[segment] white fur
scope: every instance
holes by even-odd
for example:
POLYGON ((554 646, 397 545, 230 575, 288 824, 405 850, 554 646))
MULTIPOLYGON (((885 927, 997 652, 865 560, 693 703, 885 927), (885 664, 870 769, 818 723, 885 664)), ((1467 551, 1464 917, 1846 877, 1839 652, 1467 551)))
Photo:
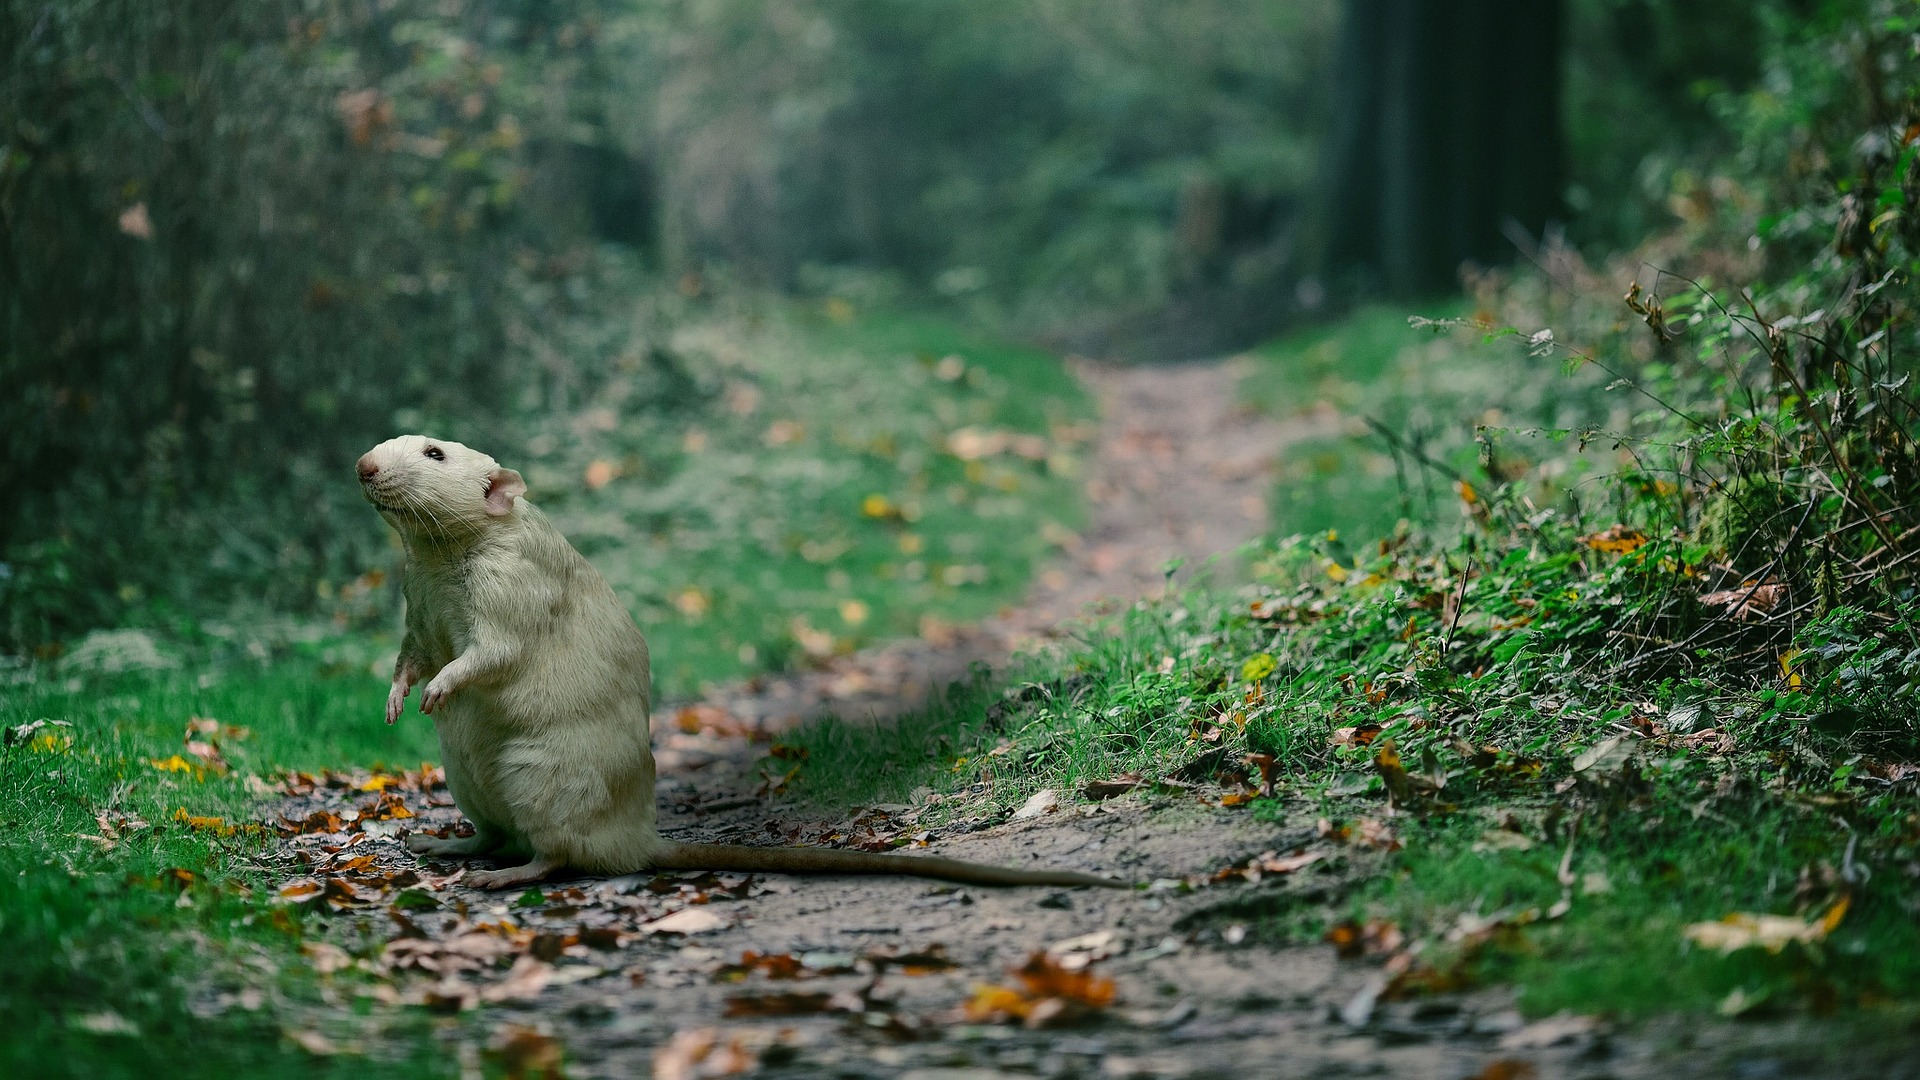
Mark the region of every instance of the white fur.
POLYGON ((358 463, 363 490, 406 544, 406 630, 387 704, 387 722, 397 720, 414 685, 425 681, 421 710, 433 715, 452 797, 477 830, 472 838, 449 840, 413 835, 408 846, 424 853, 458 857, 514 853, 530 860, 523 865, 468 875, 467 882, 484 888, 534 882, 562 866, 612 876, 650 867, 746 871, 910 874, 980 884, 1124 885, 1072 871, 1006 869, 952 860, 854 851, 677 844, 659 836, 654 801, 655 765, 649 748, 649 653, 641 633, 604 579, 572 548, 543 514, 524 499, 521 476, 460 443, 405 435, 372 448, 358 463))
POLYGON ((518 853, 533 857, 527 871, 569 866, 595 873, 626 873, 642 868, 665 843, 656 830, 653 763, 649 742, 649 658, 644 637, 604 579, 568 544, 543 513, 522 498, 520 477, 480 452, 445 440, 405 435, 378 445, 360 460, 364 488, 406 544, 406 630, 388 703, 391 723, 413 684, 426 681, 421 708, 433 714, 451 794, 479 832, 471 843, 415 843, 418 848, 450 854, 518 853), (444 461, 427 457, 428 448, 439 449, 444 461))

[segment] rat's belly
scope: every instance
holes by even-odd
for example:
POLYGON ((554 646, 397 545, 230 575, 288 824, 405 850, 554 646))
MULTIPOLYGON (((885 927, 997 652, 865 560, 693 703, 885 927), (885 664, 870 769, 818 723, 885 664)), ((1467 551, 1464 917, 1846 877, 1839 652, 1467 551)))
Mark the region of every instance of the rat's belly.
POLYGON ((517 847, 524 847, 526 837, 516 823, 512 809, 501 796, 499 748, 500 740, 488 737, 489 733, 472 710, 456 708, 451 701, 447 709, 434 719, 442 751, 442 764, 447 776, 449 789, 459 810, 480 829, 506 833, 517 847))

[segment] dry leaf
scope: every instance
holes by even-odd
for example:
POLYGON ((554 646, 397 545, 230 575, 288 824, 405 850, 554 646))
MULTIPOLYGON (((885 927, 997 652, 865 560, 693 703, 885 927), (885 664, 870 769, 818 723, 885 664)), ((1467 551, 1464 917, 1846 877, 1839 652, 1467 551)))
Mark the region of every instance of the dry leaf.
POLYGON ((705 1078, 734 1075, 752 1071, 758 1063, 737 1035, 723 1042, 723 1034, 714 1028, 677 1031, 668 1043, 654 1052, 652 1073, 655 1080, 701 1080, 705 1078))
POLYGON ((1017 1020, 1032 1028, 1069 1025, 1090 1018, 1114 1002, 1115 988, 1113 981, 1084 970, 1070 970, 1053 960, 1046 952, 1034 952, 1023 966, 1012 972, 1025 988, 1019 990, 1001 986, 977 986, 963 1013, 972 1022, 1005 1022, 1017 1020))
POLYGON ((1593 550, 1611 553, 1622 554, 1630 553, 1645 545, 1649 538, 1640 530, 1620 524, 1616 524, 1603 531, 1580 537, 1580 541, 1593 550))
POLYGON ((1747 583, 1740 588, 1706 593, 1699 597, 1701 604, 1723 608, 1729 617, 1743 621, 1763 618, 1787 597, 1786 585, 1778 583, 1747 583))
POLYGON ((340 1053, 340 1049, 334 1042, 318 1031, 306 1029, 302 1030, 290 1030, 283 1032, 286 1038, 313 1056, 331 1056, 340 1053))
POLYGON ((648 934, 669 933, 692 935, 721 929, 726 926, 726 921, 705 907, 688 907, 641 926, 641 931, 648 934))
POLYGON ((1757 946, 1778 954, 1788 945, 1797 942, 1810 945, 1821 941, 1842 922, 1850 905, 1849 899, 1843 896, 1819 920, 1804 920, 1796 917, 1765 914, 1731 913, 1719 921, 1690 924, 1683 932, 1687 939, 1705 948, 1712 948, 1726 953, 1757 946))
POLYGON ((504 979, 481 989, 479 995, 482 1001, 491 1003, 516 1000, 530 1000, 538 997, 553 979, 555 970, 552 965, 529 955, 521 955, 516 960, 504 979))
POLYGON ((1594 1018, 1563 1012, 1502 1035, 1498 1041, 1499 1049, 1507 1050, 1542 1049, 1591 1035, 1598 1029, 1598 1023, 1594 1018))
POLYGON ((1090 799, 1102 800, 1124 794, 1143 786, 1146 782, 1141 773, 1127 772, 1106 779, 1090 781, 1082 790, 1083 796, 1090 799))
POLYGON ((493 1038, 487 1055, 500 1063, 507 1080, 560 1080, 563 1076, 563 1049, 558 1040, 536 1029, 519 1025, 507 1025, 493 1038))
POLYGON ((343 948, 324 942, 309 942, 302 945, 300 951, 308 957, 315 972, 324 975, 339 971, 351 966, 353 959, 343 948))
POLYGON ((1059 809, 1059 801, 1056 793, 1051 789, 1042 789, 1029 798, 1012 816, 1012 820, 1022 820, 1036 818, 1059 809))

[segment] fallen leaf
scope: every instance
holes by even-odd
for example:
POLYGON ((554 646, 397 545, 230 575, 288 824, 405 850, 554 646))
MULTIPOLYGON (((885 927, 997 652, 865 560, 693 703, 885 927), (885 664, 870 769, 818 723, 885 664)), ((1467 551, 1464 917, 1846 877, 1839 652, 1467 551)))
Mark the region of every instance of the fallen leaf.
POLYGON ((1117 929, 1105 929, 1062 940, 1047 946, 1045 953, 1064 971, 1081 971, 1100 960, 1123 954, 1127 945, 1126 939, 1117 929))
POLYGON ((1083 796, 1090 799, 1102 800, 1127 793, 1145 785, 1146 781, 1140 773, 1126 772, 1106 779, 1090 781, 1082 790, 1083 796))
POLYGON ((1262 796, 1273 797, 1275 793, 1274 786, 1274 773, 1276 769, 1276 760, 1273 755, 1264 753, 1248 753, 1246 757, 1247 762, 1258 770, 1261 778, 1259 792, 1262 796))
POLYGON ((708 932, 724 928, 727 922, 705 907, 688 907, 663 917, 644 924, 640 927, 641 931, 648 934, 667 933, 690 935, 708 932))
POLYGON ((1356 726, 1336 728, 1331 732, 1328 745, 1335 746, 1356 745, 1363 746, 1371 744, 1383 729, 1380 724, 1365 724, 1356 726))
POLYGON ((832 1012, 866 1012, 865 1001, 860 995, 852 993, 782 991, 733 995, 726 1000, 724 1015, 731 1018, 746 1017, 775 1017, 813 1015, 832 1012))
POLYGON ((1023 986, 1022 990, 999 986, 978 986, 962 1012, 972 1022, 1006 1022, 1017 1020, 1032 1028, 1062 1026, 1090 1019, 1115 1001, 1115 986, 1113 981, 1086 970, 1068 970, 1044 952, 1035 952, 1021 968, 1012 971, 1023 986))
POLYGON ((488 1048, 488 1056, 500 1064, 507 1080, 560 1080, 563 1076, 563 1048, 558 1040, 534 1028, 509 1024, 497 1033, 488 1048))
POLYGON ((1711 592, 1699 596, 1700 602, 1706 606, 1723 608, 1728 617, 1741 621, 1761 619, 1787 598, 1786 585, 1779 583, 1748 583, 1739 588, 1711 592))
POLYGON ((530 955, 521 955, 516 960, 503 980, 480 988, 479 995, 482 1001, 493 1003, 508 1001, 522 1001, 536 999, 553 980, 555 970, 553 965, 530 955))
POLYGON ((320 1032, 309 1029, 284 1031, 285 1038, 310 1054, 316 1056, 332 1056, 340 1053, 340 1049, 335 1043, 320 1032))
POLYGON ((1575 1015, 1569 1012, 1563 1012, 1532 1023, 1501 1036, 1496 1044, 1503 1050, 1543 1049, 1592 1035, 1599 1029, 1598 1021, 1591 1017, 1575 1015))
POLYGON ((1641 530, 1617 523, 1602 531, 1580 537, 1579 541, 1594 550, 1610 553, 1625 554, 1633 552, 1648 542, 1648 538, 1641 530))
POLYGON ((351 955, 338 946, 323 942, 309 942, 303 944, 300 951, 308 957, 315 972, 324 975, 339 971, 351 966, 353 959, 351 955))
MULTIPOLYGON (((861 954, 860 959, 874 966, 876 970, 894 969, 907 976, 921 976, 951 970, 960 966, 946 955, 944 947, 937 943, 924 949, 904 951, 890 949, 874 949, 861 954)), ((810 966, 818 968, 817 954, 806 954, 810 966)))
POLYGON ((1059 801, 1056 792, 1051 789, 1042 789, 1029 798, 1012 816, 1011 820, 1022 820, 1036 818, 1059 809, 1059 801))
POLYGON ((727 1040, 716 1028, 677 1031, 667 1043, 653 1052, 652 1073, 655 1080, 701 1080, 712 1077, 735 1075, 751 1071, 757 1067, 757 1061, 737 1035, 727 1040))
POLYGON ((1572 768, 1577 774, 1598 768, 1601 771, 1615 771, 1629 763, 1634 755, 1634 750, 1625 736, 1615 736, 1594 745, 1576 756, 1572 763, 1572 768))
POLYGON ((1712 948, 1728 954, 1749 947, 1760 947, 1777 954, 1794 942, 1810 945, 1821 941, 1836 928, 1844 918, 1850 903, 1844 895, 1819 920, 1806 920, 1794 917, 1765 914, 1733 913, 1716 922, 1694 923, 1683 930, 1685 938, 1704 948, 1712 948))

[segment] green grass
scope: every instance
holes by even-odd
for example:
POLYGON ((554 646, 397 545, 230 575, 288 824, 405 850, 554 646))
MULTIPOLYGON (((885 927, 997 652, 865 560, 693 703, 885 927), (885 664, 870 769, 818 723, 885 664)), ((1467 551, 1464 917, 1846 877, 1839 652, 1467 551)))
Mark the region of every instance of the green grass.
MULTIPOLYGON (((51 740, 0 748, 0 946, 11 968, 0 998, 10 1029, 0 1044, 0 1072, 16 1076, 359 1074, 365 1060, 314 1058, 282 1039, 282 1026, 307 1027, 298 1017, 321 1009, 320 988, 293 952, 312 929, 309 918, 274 906, 264 857, 275 838, 243 831, 227 836, 174 819, 177 812, 242 824, 258 819, 260 799, 244 781, 281 767, 312 769, 387 762, 410 767, 437 754, 430 726, 416 715, 389 729, 378 715, 385 681, 358 665, 305 654, 263 665, 233 662, 212 675, 186 670, 73 680, 45 677, 11 685, 0 699, 0 724, 10 728, 42 718, 65 721, 51 740), (192 716, 246 727, 245 739, 220 738, 231 773, 172 771, 151 765, 183 753, 183 734, 192 716), (127 832, 110 848, 82 837, 103 833, 96 814, 137 817, 151 826, 127 832), (265 994, 254 1010, 233 1003, 248 987, 265 994), (91 1032, 87 1024, 125 1027, 125 1034, 91 1032)), ((372 1043, 379 1027, 389 1028, 379 1043, 397 1066, 431 1075, 452 1074, 424 1040, 428 1025, 416 1015, 360 1022, 351 1040, 372 1043)))
MULTIPOLYGON (((1405 845, 1390 855, 1349 847, 1319 870, 1342 897, 1331 903, 1236 906, 1230 922, 1269 908, 1254 927, 1274 940, 1312 940, 1340 918, 1389 920, 1429 946, 1422 960, 1453 983, 1515 983, 1530 1013, 1713 1011, 1738 989, 1752 1008, 1824 1010, 1920 997, 1920 938, 1901 871, 1917 853, 1910 798, 1834 765, 1862 751, 1846 738, 1819 738, 1807 725, 1842 693, 1837 683, 1785 688, 1747 681, 1613 680, 1605 628, 1624 624, 1661 560, 1594 556, 1563 531, 1478 557, 1485 572, 1466 589, 1466 613, 1448 629, 1435 609, 1461 568, 1413 540, 1401 550, 1358 557, 1322 542, 1288 542, 1260 552, 1258 582, 1235 595, 1185 594, 1127 610, 1058 653, 1028 658, 1023 689, 975 688, 890 730, 815 723, 787 740, 807 749, 803 788, 827 804, 899 799, 923 785, 938 793, 934 817, 1002 814, 1043 786, 1070 797, 1089 781, 1131 771, 1158 780, 1224 744, 1230 766, 1252 751, 1276 757, 1279 792, 1243 810, 1277 822, 1388 820, 1405 845), (1844 894, 1852 905, 1835 933, 1817 946, 1720 954, 1689 945, 1682 929, 1739 912, 1817 916, 1844 894), (1728 755, 1666 741, 1629 741, 1637 756, 1624 771, 1576 772, 1578 755, 1639 722, 1675 725, 1698 702, 1737 743, 1728 755), (1391 815, 1376 749, 1391 741, 1409 773, 1445 776, 1446 786, 1391 815), (1459 917, 1506 912, 1521 924, 1472 949, 1447 940, 1459 917), (1372 746, 1337 743, 1337 730, 1380 725, 1372 746), (1571 836, 1570 891, 1558 875, 1571 836), (1572 906, 1561 918, 1544 917, 1565 894, 1572 906)), ((1894 702, 1882 727, 1910 724, 1894 702)))
POLYGON ((1559 354, 1534 355, 1514 341, 1487 348, 1499 335, 1466 322, 1494 324, 1462 298, 1410 310, 1381 304, 1361 308, 1339 321, 1291 333, 1250 351, 1253 362, 1240 390, 1244 401, 1262 411, 1282 417, 1332 409, 1344 422, 1341 434, 1293 442, 1280 457, 1271 505, 1274 535, 1336 532, 1362 544, 1391 534, 1402 519, 1434 528, 1451 528, 1461 521, 1453 480, 1460 477, 1483 489, 1531 468, 1536 501, 1547 506, 1602 469, 1594 459, 1570 453, 1563 433, 1616 419, 1621 395, 1608 396, 1600 371, 1563 372, 1559 354), (1413 326, 1412 314, 1428 320, 1454 320, 1450 325, 1413 326), (1490 458, 1481 439, 1491 440, 1495 452, 1490 458))
POLYGON ((967 622, 1019 597, 1036 562, 1083 519, 1077 473, 1092 412, 1084 393, 1053 357, 972 334, 938 318, 834 306, 840 321, 796 304, 770 304, 689 322, 675 342, 707 404, 599 433, 557 433, 539 442, 548 451, 530 464, 533 494, 628 601, 654 645, 656 683, 668 697, 689 694, 705 683, 785 666, 917 631, 923 616, 967 622), (594 460, 611 465, 616 477, 595 489, 584 480, 594 460))

